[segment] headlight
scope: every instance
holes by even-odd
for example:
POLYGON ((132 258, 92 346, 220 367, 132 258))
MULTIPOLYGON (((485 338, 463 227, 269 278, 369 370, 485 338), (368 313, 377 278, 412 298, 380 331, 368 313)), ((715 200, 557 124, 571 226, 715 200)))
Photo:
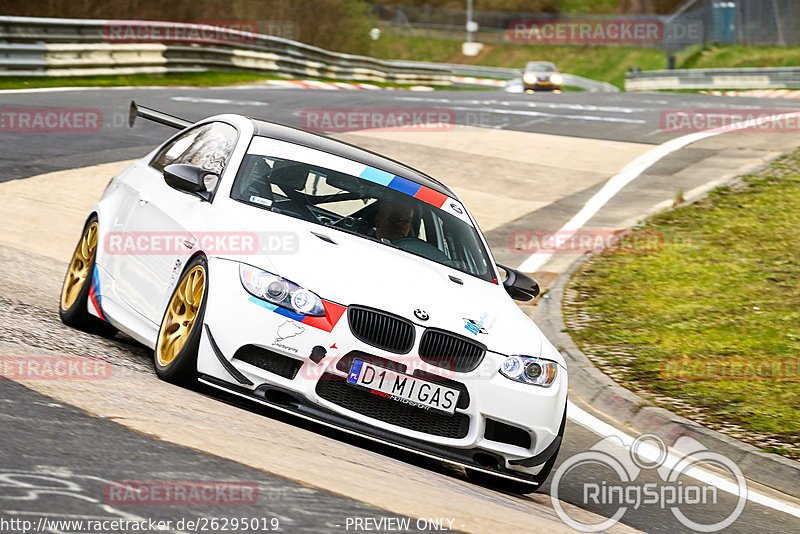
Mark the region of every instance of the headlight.
POLYGON ((530 85, 534 84, 537 82, 537 78, 535 74, 533 73, 524 73, 523 78, 524 82, 530 85))
POLYGON ((563 83, 564 79, 562 75, 557 73, 550 75, 550 80, 553 84, 557 85, 561 85, 563 83))
POLYGON ((321 299, 314 293, 276 275, 248 265, 240 264, 239 268, 241 284, 249 293, 258 298, 303 315, 321 317, 326 315, 321 299))
POLYGON ((547 360, 525 356, 515 355, 507 358, 501 365, 500 372, 505 377, 518 382, 545 387, 551 386, 557 377, 558 367, 557 363, 547 360))

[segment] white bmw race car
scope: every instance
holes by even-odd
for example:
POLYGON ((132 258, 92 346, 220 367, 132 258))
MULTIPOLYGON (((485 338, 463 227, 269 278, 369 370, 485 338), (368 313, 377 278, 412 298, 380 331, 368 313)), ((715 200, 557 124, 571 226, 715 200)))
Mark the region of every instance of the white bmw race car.
POLYGON ((88 218, 63 284, 59 313, 67 325, 91 330, 122 331, 154 350, 154 367, 159 378, 178 383, 196 380, 232 394, 386 444, 463 466, 472 478, 530 492, 545 480, 555 461, 564 432, 568 381, 564 358, 511 299, 530 300, 540 292, 532 278, 496 264, 474 219, 449 187, 420 172, 382 156, 330 138, 271 122, 226 113, 192 123, 131 103, 131 126, 137 115, 180 129, 176 135, 114 177, 88 218))

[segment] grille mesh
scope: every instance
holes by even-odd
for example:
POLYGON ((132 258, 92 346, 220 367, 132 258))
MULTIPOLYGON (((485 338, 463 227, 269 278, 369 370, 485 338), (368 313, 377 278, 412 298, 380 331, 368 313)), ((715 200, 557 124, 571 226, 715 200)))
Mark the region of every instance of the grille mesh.
POLYGON ((294 379, 302 365, 302 361, 253 345, 245 345, 237 350, 233 358, 245 362, 288 379, 294 379))
POLYGON ((414 328, 412 324, 404 319, 381 311, 351 305, 348 309, 348 320, 351 330, 356 338, 368 344, 390 352, 404 354, 410 351, 414 342, 414 328))
POLYGON ((348 384, 344 378, 325 372, 317 383, 316 391, 319 396, 344 408, 377 420, 416 431, 437 436, 457 439, 465 437, 469 430, 470 418, 466 414, 458 413, 451 415, 446 415, 421 409, 375 395, 363 388, 348 384))
POLYGON ((485 347, 479 343, 445 331, 434 329, 427 329, 422 336, 419 349, 419 355, 422 360, 433 365, 458 372, 468 372, 476 369, 481 362, 485 354, 485 347))

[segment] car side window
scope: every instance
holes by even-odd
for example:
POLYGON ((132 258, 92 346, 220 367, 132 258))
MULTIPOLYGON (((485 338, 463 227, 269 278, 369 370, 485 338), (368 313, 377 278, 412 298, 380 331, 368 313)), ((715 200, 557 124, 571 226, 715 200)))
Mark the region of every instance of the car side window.
MULTIPOLYGON (((162 173, 167 164, 185 164, 194 165, 216 173, 221 174, 235 145, 237 137, 237 130, 232 126, 224 123, 214 122, 191 129, 164 146, 152 160, 150 166, 162 173)), ((210 184, 209 190, 213 191, 217 184, 210 184)))

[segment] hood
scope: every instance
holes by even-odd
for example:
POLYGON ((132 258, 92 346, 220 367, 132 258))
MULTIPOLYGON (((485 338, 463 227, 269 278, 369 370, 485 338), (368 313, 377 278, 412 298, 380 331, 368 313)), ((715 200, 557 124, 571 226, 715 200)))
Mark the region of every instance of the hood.
POLYGON ((261 236, 292 236, 296 247, 254 255, 241 255, 227 258, 261 268, 283 277, 316 293, 322 298, 347 306, 354 304, 383 310, 405 318, 421 326, 444 329, 482 343, 490 350, 506 354, 512 353, 539 354, 542 347, 542 333, 507 294, 503 287, 401 250, 341 231, 237 203, 235 212, 228 213, 243 230, 258 232, 261 236), (423 310, 429 319, 424 322, 414 315, 415 310, 423 310), (452 280, 451 276, 461 280, 460 284, 452 280))

